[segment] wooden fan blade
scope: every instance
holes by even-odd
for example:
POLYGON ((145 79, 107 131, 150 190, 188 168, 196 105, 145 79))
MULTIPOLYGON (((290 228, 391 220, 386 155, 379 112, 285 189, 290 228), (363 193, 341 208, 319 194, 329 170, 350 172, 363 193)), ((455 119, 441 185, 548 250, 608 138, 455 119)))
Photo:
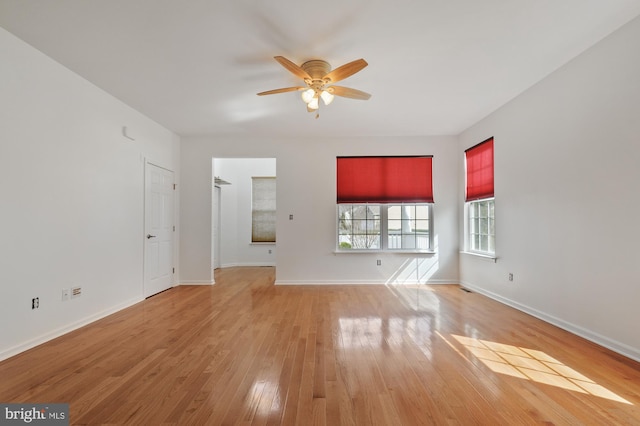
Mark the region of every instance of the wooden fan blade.
POLYGON ((282 93, 296 91, 304 90, 307 88, 303 87, 290 87, 286 88, 283 88, 271 90, 263 92, 257 93, 258 96, 268 95, 282 93))
POLYGON ((299 66, 282 56, 275 56, 274 58, 285 68, 293 74, 298 77, 302 79, 311 79, 311 76, 303 69, 299 66))
POLYGON ((325 88, 325 90, 337 96, 361 100, 367 100, 372 96, 365 92, 355 89, 339 86, 329 86, 331 87, 325 88))
POLYGON ((363 59, 359 59, 341 66, 328 73, 324 78, 330 80, 330 82, 336 82, 344 79, 356 73, 361 70, 369 64, 363 59))

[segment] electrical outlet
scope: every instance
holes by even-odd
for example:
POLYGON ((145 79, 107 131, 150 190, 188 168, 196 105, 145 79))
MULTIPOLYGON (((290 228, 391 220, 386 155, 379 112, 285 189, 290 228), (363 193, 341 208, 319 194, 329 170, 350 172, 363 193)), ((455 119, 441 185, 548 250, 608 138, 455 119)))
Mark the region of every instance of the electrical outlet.
POLYGON ((514 280, 513 273, 509 273, 508 275, 508 279, 511 283, 514 280))
POLYGON ((381 261, 379 258, 377 261, 377 266, 381 266, 381 261))
POLYGON ((34 309, 38 309, 39 307, 39 297, 37 297, 32 299, 32 310, 34 309))
POLYGON ((268 252, 268 254, 272 254, 272 249, 269 249, 268 252))
POLYGON ((80 287, 72 287, 71 290, 71 299, 79 297, 82 295, 82 288, 80 287))

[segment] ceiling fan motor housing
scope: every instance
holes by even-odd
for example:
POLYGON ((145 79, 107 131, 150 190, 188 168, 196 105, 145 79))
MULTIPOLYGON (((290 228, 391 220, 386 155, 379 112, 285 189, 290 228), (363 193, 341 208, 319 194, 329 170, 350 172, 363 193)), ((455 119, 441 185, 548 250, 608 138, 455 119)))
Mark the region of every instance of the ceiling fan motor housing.
POLYGON ((330 64, 328 62, 321 60, 310 60, 303 63, 300 67, 314 80, 322 80, 324 76, 330 72, 331 68, 330 64))

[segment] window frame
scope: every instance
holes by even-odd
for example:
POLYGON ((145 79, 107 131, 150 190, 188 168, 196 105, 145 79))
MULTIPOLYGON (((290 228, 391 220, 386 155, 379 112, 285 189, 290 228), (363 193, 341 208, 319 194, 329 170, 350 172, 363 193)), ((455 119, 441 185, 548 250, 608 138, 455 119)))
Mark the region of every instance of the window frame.
MULTIPOLYGON (((495 196, 486 198, 469 201, 465 203, 465 251, 468 253, 491 257, 495 257, 496 250, 495 219, 495 196), (476 218, 472 214, 473 205, 477 205, 481 203, 491 203, 491 207, 487 209, 491 213, 487 215, 487 230, 486 234, 482 232, 474 232, 472 221, 476 218), (487 238, 487 250, 482 250, 482 243, 479 248, 474 245, 474 236, 477 235, 481 238, 485 234, 487 238), (493 240, 493 248, 491 243, 493 240)), ((484 218, 478 217, 478 221, 484 218)))
MULTIPOLYGON (((399 203, 340 203, 336 205, 336 229, 335 233, 336 237, 336 252, 343 253, 370 253, 374 252, 397 253, 435 253, 434 246, 434 219, 433 215, 434 207, 434 203, 413 203, 409 202, 399 203), (428 245, 428 249, 410 248, 389 248, 389 228, 388 224, 389 218, 389 208, 395 206, 424 206, 428 208, 428 245), (375 206, 380 208, 379 215, 380 228, 379 231, 379 247, 371 248, 342 248, 340 239, 342 235, 348 235, 339 233, 341 229, 340 225, 341 219, 340 214, 341 206, 375 206)), ((418 220, 414 217, 413 220, 418 220)))

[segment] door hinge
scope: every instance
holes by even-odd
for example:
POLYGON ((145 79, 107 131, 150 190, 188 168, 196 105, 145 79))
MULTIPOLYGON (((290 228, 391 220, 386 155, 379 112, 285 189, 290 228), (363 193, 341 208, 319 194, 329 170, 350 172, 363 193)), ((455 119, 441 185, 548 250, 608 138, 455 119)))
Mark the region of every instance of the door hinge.
POLYGON ((174 275, 175 273, 175 268, 172 268, 172 271, 174 275))
POLYGON ((173 232, 175 232, 175 226, 173 226, 173 232))
POLYGON ((173 189, 176 190, 176 185, 175 182, 173 185, 173 189))

